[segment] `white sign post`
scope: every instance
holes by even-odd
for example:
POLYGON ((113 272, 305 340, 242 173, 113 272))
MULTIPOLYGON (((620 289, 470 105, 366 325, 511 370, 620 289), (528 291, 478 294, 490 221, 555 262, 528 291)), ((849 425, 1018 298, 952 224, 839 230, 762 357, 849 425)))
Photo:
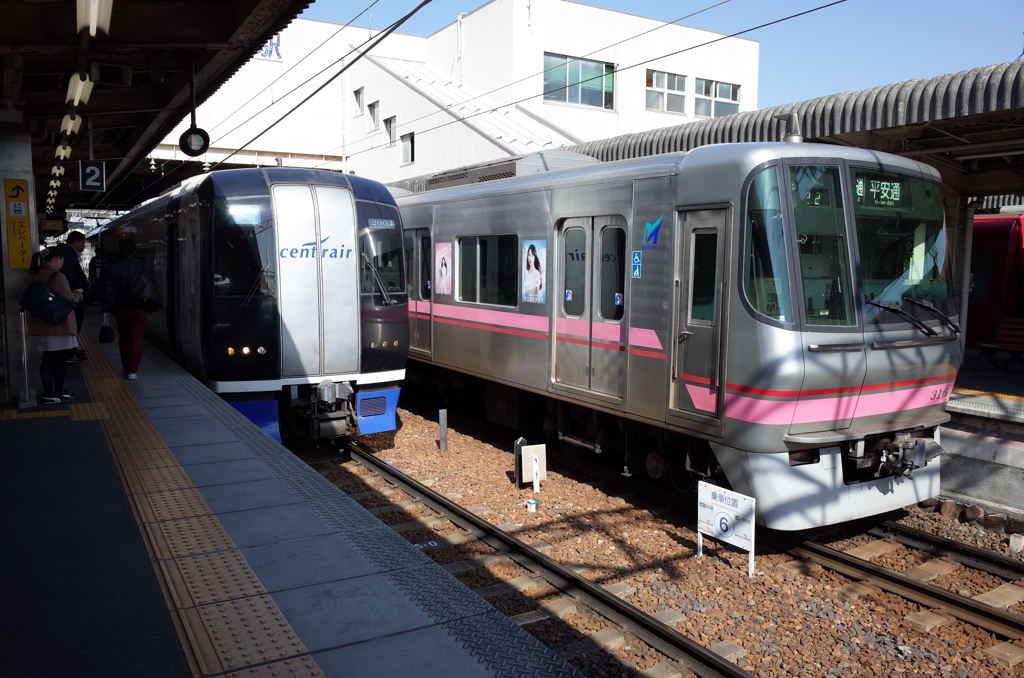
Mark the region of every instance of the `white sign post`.
POLYGON ((749 551, 748 577, 752 577, 754 571, 755 499, 711 484, 700 481, 698 485, 698 516, 697 557, 703 557, 703 533, 709 536, 749 551))

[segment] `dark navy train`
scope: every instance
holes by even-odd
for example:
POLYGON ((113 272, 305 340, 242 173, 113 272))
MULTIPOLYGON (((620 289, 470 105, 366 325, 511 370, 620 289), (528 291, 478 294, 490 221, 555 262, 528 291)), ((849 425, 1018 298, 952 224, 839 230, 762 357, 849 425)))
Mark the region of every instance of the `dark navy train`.
POLYGON ((381 184, 362 178, 324 171, 281 168, 218 171, 194 177, 108 224, 100 236, 101 256, 117 252, 116 239, 131 236, 138 245, 136 255, 150 263, 163 297, 163 310, 150 317, 147 334, 205 384, 275 436, 280 426, 319 438, 394 430, 400 385, 405 375, 409 331, 400 216, 392 196, 381 184))

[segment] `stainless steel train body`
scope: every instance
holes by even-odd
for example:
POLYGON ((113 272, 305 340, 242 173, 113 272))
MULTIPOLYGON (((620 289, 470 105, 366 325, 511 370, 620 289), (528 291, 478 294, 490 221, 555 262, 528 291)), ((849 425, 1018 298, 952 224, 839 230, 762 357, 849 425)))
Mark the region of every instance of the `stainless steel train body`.
POLYGON ((130 236, 138 243, 136 255, 150 262, 163 297, 163 310, 150 317, 147 333, 204 383, 253 419, 276 424, 279 412, 296 424, 307 418, 312 436, 323 437, 394 430, 399 387, 405 375, 408 343, 408 320, 401 246, 401 220, 393 198, 382 185, 365 179, 324 171, 274 168, 219 171, 193 178, 108 224, 101 237, 102 256, 117 257, 117 239, 130 236))
POLYGON ((410 272, 410 358, 486 379, 487 411, 498 418, 521 407, 521 399, 543 396, 545 428, 564 442, 600 451, 623 450, 629 469, 701 477, 723 472, 733 489, 756 497, 761 524, 780 529, 797 529, 840 522, 904 506, 939 493, 939 427, 961 358, 938 172, 905 158, 856 149, 800 143, 709 145, 675 154, 397 197, 404 221, 407 268, 410 272))

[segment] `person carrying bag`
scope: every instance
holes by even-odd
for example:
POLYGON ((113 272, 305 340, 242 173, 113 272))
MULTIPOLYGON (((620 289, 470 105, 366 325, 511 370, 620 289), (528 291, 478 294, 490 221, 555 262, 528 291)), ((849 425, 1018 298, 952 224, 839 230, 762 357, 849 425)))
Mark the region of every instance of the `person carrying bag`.
POLYGON ((67 278, 59 272, 64 263, 60 251, 44 250, 33 256, 30 268, 30 282, 22 301, 26 309, 27 334, 36 338, 37 349, 41 352, 40 377, 43 388, 43 404, 57 404, 70 401, 75 397, 63 389, 67 370, 66 363, 78 347, 77 324, 71 309, 85 296, 82 289, 71 290, 67 278), (42 295, 38 290, 33 294, 33 286, 43 286, 42 295), (55 310, 60 303, 64 302, 65 310, 55 310))

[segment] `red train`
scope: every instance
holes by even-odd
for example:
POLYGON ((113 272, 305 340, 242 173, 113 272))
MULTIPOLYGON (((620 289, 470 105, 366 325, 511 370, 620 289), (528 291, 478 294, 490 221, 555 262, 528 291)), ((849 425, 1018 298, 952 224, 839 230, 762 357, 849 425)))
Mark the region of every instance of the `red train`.
POLYGON ((1000 318, 1005 316, 1024 317, 1024 214, 1001 214, 997 215, 975 216, 971 265, 971 286, 967 319, 967 345, 972 346, 993 341, 1000 318))

